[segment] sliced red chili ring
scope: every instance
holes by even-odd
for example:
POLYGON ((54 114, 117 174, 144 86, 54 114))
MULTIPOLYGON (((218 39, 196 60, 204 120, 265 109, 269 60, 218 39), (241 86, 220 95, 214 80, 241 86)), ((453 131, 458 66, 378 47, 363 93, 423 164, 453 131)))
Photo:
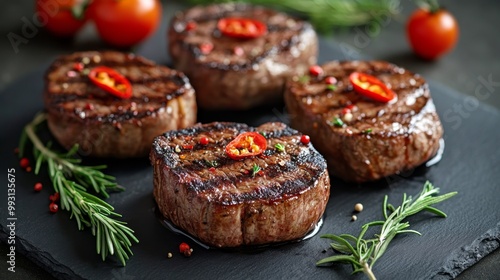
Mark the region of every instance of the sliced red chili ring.
POLYGON ((129 81, 122 75, 113 69, 103 66, 99 66, 94 68, 89 72, 88 76, 92 83, 111 94, 124 99, 129 99, 132 95, 132 87, 129 81))
POLYGON ((266 150, 267 146, 267 140, 260 134, 256 132, 247 132, 239 135, 233 140, 225 147, 225 151, 231 159, 238 160, 247 157, 260 155, 266 150))
POLYGON ((218 22, 217 26, 223 35, 234 38, 245 39, 250 39, 257 38, 263 35, 267 32, 267 26, 262 22, 258 20, 248 18, 228 17, 226 18, 221 18, 218 22))
POLYGON ((364 96, 372 99, 376 101, 387 103, 396 97, 396 94, 392 90, 388 88, 384 82, 373 76, 363 73, 358 72, 354 72, 350 74, 349 79, 355 90, 355 91, 364 96))

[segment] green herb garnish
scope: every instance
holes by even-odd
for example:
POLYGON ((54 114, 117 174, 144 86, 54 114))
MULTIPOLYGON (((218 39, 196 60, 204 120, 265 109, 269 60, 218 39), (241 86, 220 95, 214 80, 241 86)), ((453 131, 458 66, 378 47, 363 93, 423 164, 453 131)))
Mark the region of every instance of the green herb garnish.
POLYGON ((215 167, 219 166, 219 163, 215 160, 210 160, 204 159, 205 166, 206 164, 209 167, 215 167))
POLYGON ((428 180, 424 185, 423 189, 419 195, 413 200, 411 196, 407 197, 406 192, 403 196, 403 201, 401 205, 396 208, 388 203, 388 196, 384 196, 383 209, 384 221, 373 221, 362 226, 361 231, 358 237, 348 234, 335 235, 333 234, 327 234, 320 237, 334 240, 330 245, 333 249, 341 254, 325 258, 317 262, 318 265, 337 262, 350 263, 354 269, 353 273, 363 272, 367 275, 369 279, 376 279, 372 270, 375 263, 384 253, 390 243, 396 235, 403 233, 413 233, 421 235, 418 231, 408 229, 410 226, 409 222, 403 220, 422 211, 427 211, 435 214, 441 217, 446 217, 445 213, 431 206, 447 199, 457 194, 457 192, 452 192, 438 196, 433 196, 439 193, 439 189, 434 187, 428 180), (381 226, 380 232, 370 239, 364 239, 364 236, 368 229, 374 226, 381 226))
POLYGON ((335 85, 329 84, 331 85, 327 85, 327 89, 332 91, 336 90, 337 87, 335 85))
POLYGON ((115 212, 113 207, 98 197, 86 192, 90 188, 105 197, 109 197, 108 191, 124 190, 115 181, 114 177, 104 174, 101 170, 106 168, 106 165, 94 166, 86 166, 80 165, 81 159, 77 158, 78 144, 66 153, 58 153, 50 149, 50 144, 44 145, 35 132, 37 127, 47 119, 45 113, 38 113, 32 122, 25 126, 19 145, 19 156, 22 157, 28 140, 33 144, 33 151, 36 161, 35 174, 39 173, 42 162, 47 164, 50 178, 55 192, 59 193, 61 208, 71 212, 70 218, 74 217, 80 230, 89 227, 96 238, 96 252, 101 255, 103 260, 109 255, 116 255, 124 266, 132 253, 130 246, 132 245, 131 241, 138 242, 133 230, 126 226, 125 222, 114 219, 122 216, 115 212))
POLYGON ((265 139, 267 134, 265 133, 267 132, 259 132, 259 134, 261 134, 265 139))
POLYGON ((261 171, 261 167, 254 163, 252 167, 252 172, 251 176, 254 177, 255 177, 256 174, 261 171))
POLYGON ((309 83, 310 79, 310 76, 308 75, 302 75, 304 76, 300 76, 298 80, 300 83, 305 84, 309 83))
POLYGON ((345 124, 344 123, 339 117, 334 117, 331 123, 333 125, 337 127, 341 127, 345 124))
POLYGON ((279 143, 275 144, 275 147, 278 152, 285 152, 285 146, 283 144, 279 143))
POLYGON ((361 132, 364 134, 370 134, 372 132, 372 128, 369 128, 364 130, 361 132))

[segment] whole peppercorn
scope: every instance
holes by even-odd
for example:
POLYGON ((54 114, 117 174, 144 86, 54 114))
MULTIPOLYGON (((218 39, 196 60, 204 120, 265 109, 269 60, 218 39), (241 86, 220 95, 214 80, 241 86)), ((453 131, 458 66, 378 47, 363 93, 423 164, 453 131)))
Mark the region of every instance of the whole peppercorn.
POLYGON ((357 203, 356 205, 355 203, 354 209, 356 212, 360 212, 363 211, 363 205, 361 203, 357 203))
POLYGON ((191 256, 192 249, 190 247, 187 243, 183 242, 179 245, 179 249, 180 253, 187 257, 191 256))
POLYGON ((36 183, 34 186, 34 191, 39 192, 42 190, 43 186, 41 183, 36 183))
POLYGON ((300 140, 302 144, 306 145, 310 143, 310 137, 307 135, 302 135, 300 140))
POLYGON ((56 203, 53 202, 49 204, 49 208, 50 212, 55 213, 57 212, 59 207, 56 203))
POLYGON ((49 196, 49 200, 53 202, 55 202, 59 201, 60 197, 59 193, 57 192, 55 193, 54 194, 49 196))
POLYGON ((202 145, 207 145, 209 143, 209 139, 206 137, 204 136, 200 138, 199 143, 202 145))
POLYGON ((30 164, 29 159, 24 157, 25 158, 21 158, 20 160, 20 164, 21 168, 28 169, 26 168, 30 167, 30 164))

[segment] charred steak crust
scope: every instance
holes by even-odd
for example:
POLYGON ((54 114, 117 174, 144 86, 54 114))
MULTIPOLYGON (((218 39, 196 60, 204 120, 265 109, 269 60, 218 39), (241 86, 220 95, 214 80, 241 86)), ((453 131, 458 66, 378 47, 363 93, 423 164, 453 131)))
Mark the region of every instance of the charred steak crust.
POLYGON ((154 139, 150 159, 154 169, 154 196, 161 213, 174 224, 208 244, 217 247, 234 247, 244 245, 253 245, 293 240, 303 237, 312 229, 322 216, 328 201, 330 184, 325 160, 310 144, 304 145, 300 143, 300 133, 281 123, 268 123, 256 128, 236 123, 212 123, 176 131, 170 131, 154 139), (224 147, 239 134, 248 131, 257 131, 266 135, 268 147, 262 155, 241 160, 232 160, 225 154, 224 147), (252 167, 255 163, 262 168, 262 172, 252 177, 252 167), (285 152, 278 152, 274 147, 277 142, 285 145, 285 152), (199 144, 200 137, 206 137, 210 140, 208 146, 199 144))
POLYGON ((302 74, 307 72, 309 66, 316 63, 318 48, 317 35, 309 23, 291 17, 285 14, 261 7, 233 3, 205 6, 197 6, 175 16, 171 22, 168 33, 169 39, 169 52, 176 68, 186 73, 197 92, 197 100, 200 107, 210 109, 245 109, 267 103, 275 102, 282 99, 283 89, 286 79, 295 74, 302 74), (261 21, 267 25, 268 33, 256 39, 246 40, 235 39, 223 36, 217 28, 217 20, 226 17, 238 17, 253 18, 261 21), (203 44, 210 44, 214 47, 209 53, 203 54, 201 49, 203 44), (196 23, 195 29, 189 31, 186 27, 191 21, 196 23), (237 54, 234 48, 240 48, 243 54, 237 54))
POLYGON ((422 77, 404 69, 383 61, 334 61, 322 65, 326 77, 333 76, 338 81, 334 90, 329 90, 323 79, 313 77, 308 81, 301 81, 296 77, 288 82, 284 100, 290 115, 292 127, 310 135, 314 146, 326 157, 331 174, 339 177, 347 181, 360 182, 376 180, 420 165, 429 159, 437 152, 443 129, 433 103, 427 82, 422 77), (349 81, 349 74, 354 71, 362 72, 376 76, 390 86, 397 95, 397 101, 393 103, 380 103, 368 100, 354 91, 349 81), (343 107, 353 104, 358 108, 352 111, 352 118, 348 119, 342 114, 343 107), (344 126, 335 126, 332 121, 336 117, 343 119, 344 126))
POLYGON ((69 148, 78 143, 82 152, 90 156, 118 158, 148 156, 153 138, 168 130, 178 129, 193 125, 196 121, 196 104, 194 92, 185 74, 157 64, 137 55, 111 51, 97 52, 90 52, 79 52, 59 57, 49 68, 45 75, 44 101, 48 116, 48 124, 52 133, 65 148, 69 148), (87 75, 89 70, 101 65, 113 68, 127 78, 132 83, 132 97, 128 99, 120 99, 93 85, 87 75), (84 70, 79 71, 74 68, 76 64, 84 65, 84 70))

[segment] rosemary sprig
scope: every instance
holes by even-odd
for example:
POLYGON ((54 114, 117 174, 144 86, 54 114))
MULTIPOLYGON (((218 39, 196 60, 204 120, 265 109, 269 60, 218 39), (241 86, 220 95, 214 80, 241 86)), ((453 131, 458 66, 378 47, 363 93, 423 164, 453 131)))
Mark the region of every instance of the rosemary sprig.
POLYGON ((433 196, 439 193, 439 189, 434 187, 428 180, 424 185, 423 189, 419 195, 413 200, 411 196, 403 195, 403 203, 395 209, 393 205, 388 204, 388 195, 384 196, 383 209, 384 221, 373 221, 362 226, 361 232, 358 237, 348 234, 343 234, 339 235, 329 234, 323 235, 322 238, 327 238, 334 241, 329 245, 336 251, 343 254, 327 257, 317 262, 317 265, 338 262, 345 262, 350 263, 353 267, 353 273, 364 272, 368 278, 374 280, 376 278, 372 270, 375 263, 385 252, 388 246, 395 236, 402 233, 413 233, 421 235, 418 231, 408 229, 410 225, 409 222, 403 222, 403 220, 422 211, 427 211, 435 214, 441 217, 446 217, 445 213, 431 206, 447 199, 457 194, 457 192, 452 192, 438 196, 433 196), (381 226, 380 233, 375 235, 375 237, 370 239, 364 239, 364 235, 371 226, 381 226))
POLYGON ((388 16, 391 17, 398 13, 399 0, 360 0, 356 1, 348 0, 317 0, 313 1, 293 0, 198 0, 189 0, 194 4, 207 4, 225 2, 244 2, 259 5, 263 5, 293 13, 308 18, 318 31, 326 33, 331 31, 333 27, 347 27, 363 25, 367 24, 373 21, 379 21, 388 16))
POLYGON ((138 242, 133 230, 126 226, 126 222, 114 219, 122 216, 115 212, 113 207, 101 199, 87 192, 88 188, 92 188, 96 192, 105 197, 109 197, 108 191, 124 190, 116 184, 114 176, 104 174, 101 170, 107 167, 105 165, 95 166, 80 166, 81 159, 76 158, 77 145, 65 153, 57 153, 50 149, 50 144, 44 145, 35 132, 37 127, 47 119, 45 113, 38 113, 33 121, 25 126, 19 145, 19 154, 22 158, 28 139, 33 145, 33 152, 36 162, 34 174, 38 174, 43 163, 47 164, 50 177, 55 191, 59 193, 61 208, 72 213, 70 218, 74 217, 80 230, 90 226, 93 235, 96 236, 96 245, 97 253, 101 255, 103 260, 109 255, 116 255, 124 266, 132 253, 130 247, 133 241, 138 242))

